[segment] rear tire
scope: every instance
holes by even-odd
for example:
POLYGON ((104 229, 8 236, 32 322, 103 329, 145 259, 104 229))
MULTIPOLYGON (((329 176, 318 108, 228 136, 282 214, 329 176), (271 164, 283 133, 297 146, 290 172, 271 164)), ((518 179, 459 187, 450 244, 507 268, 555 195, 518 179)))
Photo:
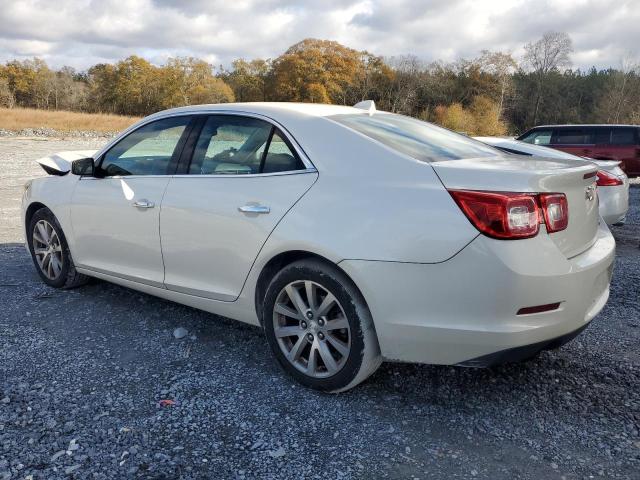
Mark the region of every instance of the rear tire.
POLYGON ((262 319, 267 340, 276 359, 283 369, 301 384, 314 389, 337 393, 354 387, 373 374, 382 362, 379 345, 370 312, 360 292, 346 274, 333 265, 314 259, 304 259, 286 266, 274 276, 267 289, 263 304, 262 319))
POLYGON ((77 272, 63 231, 54 214, 47 208, 42 208, 34 213, 27 228, 27 241, 32 258, 37 271, 43 281, 48 285, 55 288, 74 288, 86 284, 90 278, 77 272))

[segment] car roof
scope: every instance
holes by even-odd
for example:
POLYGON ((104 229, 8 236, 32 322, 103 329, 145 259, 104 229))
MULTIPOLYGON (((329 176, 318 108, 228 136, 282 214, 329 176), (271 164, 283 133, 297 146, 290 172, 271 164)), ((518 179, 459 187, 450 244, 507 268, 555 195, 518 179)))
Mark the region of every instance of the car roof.
POLYGON ((324 104, 285 102, 234 102, 236 103, 207 104, 179 107, 158 112, 151 116, 162 116, 180 114, 195 114, 216 111, 242 112, 262 115, 274 118, 284 116, 291 116, 324 117, 342 114, 368 114, 365 110, 348 106, 324 104))

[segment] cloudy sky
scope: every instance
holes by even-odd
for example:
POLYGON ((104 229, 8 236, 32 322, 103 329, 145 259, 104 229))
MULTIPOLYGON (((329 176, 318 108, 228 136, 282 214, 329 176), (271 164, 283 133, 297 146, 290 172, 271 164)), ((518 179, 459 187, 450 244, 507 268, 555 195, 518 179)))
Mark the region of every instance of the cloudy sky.
POLYGON ((427 61, 438 59, 449 61, 462 57, 473 58, 483 49, 510 51, 519 57, 524 43, 538 38, 547 30, 567 31, 574 43, 573 65, 578 67, 599 66, 619 66, 623 57, 637 57, 640 52, 640 0, 316 0, 298 1, 284 0, 0 0, 0 61, 16 58, 41 57, 54 67, 69 65, 79 69, 101 62, 111 62, 136 53, 160 65, 168 56, 191 55, 206 59, 212 63, 228 65, 233 58, 276 57, 292 44, 308 37, 336 40, 348 46, 386 56, 411 53, 427 61))

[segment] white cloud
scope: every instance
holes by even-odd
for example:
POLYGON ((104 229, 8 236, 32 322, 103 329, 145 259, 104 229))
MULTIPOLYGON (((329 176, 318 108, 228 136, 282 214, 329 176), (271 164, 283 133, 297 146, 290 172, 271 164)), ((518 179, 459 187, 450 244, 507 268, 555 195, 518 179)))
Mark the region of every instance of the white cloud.
POLYGON ((507 50, 519 54, 524 43, 537 39, 547 30, 565 31, 573 38, 575 51, 572 57, 575 66, 617 66, 625 55, 636 54, 640 44, 640 11, 636 0, 415 0, 314 0, 297 2, 288 0, 4 0, 0 9, 0 60, 40 56, 56 67, 68 64, 81 69, 98 62, 114 61, 136 53, 159 63, 173 55, 193 55, 217 63, 227 64, 234 58, 276 57, 292 44, 309 37, 337 40, 351 47, 387 56, 411 53, 427 61, 438 59, 449 61, 462 57, 475 57, 482 49, 507 50))

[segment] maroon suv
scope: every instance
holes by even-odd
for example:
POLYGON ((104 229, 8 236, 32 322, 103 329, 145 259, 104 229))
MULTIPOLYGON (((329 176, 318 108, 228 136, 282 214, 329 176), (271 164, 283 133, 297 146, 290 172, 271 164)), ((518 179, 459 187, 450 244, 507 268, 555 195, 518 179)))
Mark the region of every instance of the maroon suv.
POLYGON ((580 156, 603 160, 617 160, 621 162, 621 167, 629 177, 640 176, 640 126, 626 125, 550 125, 533 127, 516 139, 529 143, 547 146, 580 156))

